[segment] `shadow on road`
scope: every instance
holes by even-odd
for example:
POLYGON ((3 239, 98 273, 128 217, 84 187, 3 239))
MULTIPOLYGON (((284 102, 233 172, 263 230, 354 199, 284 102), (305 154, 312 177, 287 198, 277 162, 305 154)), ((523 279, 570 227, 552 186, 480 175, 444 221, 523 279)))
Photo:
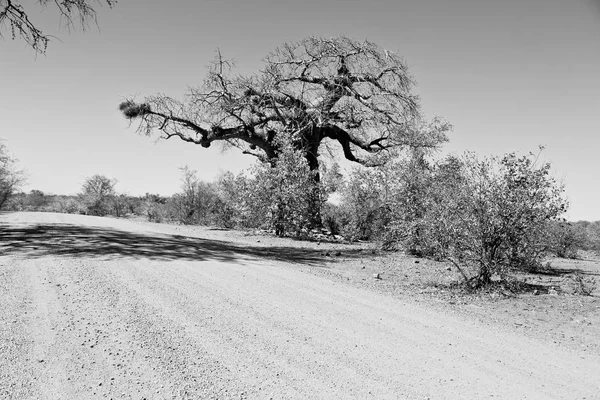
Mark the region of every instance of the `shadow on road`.
POLYGON ((276 246, 272 247, 260 247, 253 245, 236 244, 230 242, 178 235, 148 234, 111 229, 63 224, 52 224, 18 227, 0 223, 0 254, 21 254, 31 257, 42 257, 48 255, 97 257, 110 256, 119 256, 160 260, 187 260, 194 261, 213 260, 234 262, 244 258, 253 257, 264 259, 300 263, 316 266, 325 266, 325 260, 318 250, 304 248, 276 246))

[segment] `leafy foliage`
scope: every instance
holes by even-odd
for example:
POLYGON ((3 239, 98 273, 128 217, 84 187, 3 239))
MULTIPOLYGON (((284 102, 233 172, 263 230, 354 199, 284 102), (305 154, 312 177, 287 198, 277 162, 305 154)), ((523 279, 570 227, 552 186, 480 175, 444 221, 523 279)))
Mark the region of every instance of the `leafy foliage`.
POLYGON ((421 256, 434 256, 434 252, 429 248, 422 225, 422 220, 427 212, 428 202, 431 193, 430 188, 433 178, 433 173, 431 165, 426 159, 426 155, 420 151, 414 151, 404 156, 390 161, 386 167, 387 197, 386 201, 390 216, 389 220, 382 238, 382 244, 385 249, 395 249, 398 243, 402 244, 402 248, 409 254, 421 256))
POLYGON ((368 240, 380 238, 390 217, 387 206, 386 194, 388 187, 386 183, 387 174, 384 168, 369 169, 360 167, 354 169, 348 178, 342 190, 339 215, 342 234, 350 240, 368 240))
POLYGON ((243 174, 236 175, 230 172, 226 172, 217 177, 216 183, 216 189, 217 197, 214 210, 215 222, 219 227, 230 228, 236 227, 247 228, 257 227, 262 224, 263 220, 261 212, 261 204, 253 204, 254 194, 253 189, 254 183, 243 174))
POLYGON ((272 165, 265 163, 258 166, 255 170, 252 193, 250 197, 252 204, 252 208, 257 215, 263 217, 263 226, 274 230, 276 235, 282 236, 288 234, 300 236, 309 229, 319 223, 319 214, 323 197, 319 183, 315 179, 316 171, 311 171, 307 161, 302 152, 293 147, 291 140, 285 140, 280 144, 281 148, 279 156, 272 165))
POLYGON ((516 269, 524 269, 536 267, 547 248, 546 229, 548 223, 555 220, 566 211, 567 204, 562 195, 564 189, 550 175, 550 164, 546 163, 538 166, 534 155, 519 157, 512 152, 501 158, 478 159, 470 153, 462 159, 450 159, 438 167, 435 178, 431 183, 427 210, 421 223, 430 246, 439 257, 451 261, 463 274, 466 279, 477 284, 489 284, 494 274, 502 277, 516 269))

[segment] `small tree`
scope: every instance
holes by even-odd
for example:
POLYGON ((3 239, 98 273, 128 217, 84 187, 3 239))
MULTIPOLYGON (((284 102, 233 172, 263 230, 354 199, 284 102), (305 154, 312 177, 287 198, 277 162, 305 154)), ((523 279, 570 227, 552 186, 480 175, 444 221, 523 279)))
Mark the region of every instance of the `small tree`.
POLYGON ((175 195, 169 201, 175 217, 178 221, 184 224, 212 224, 216 211, 215 209, 218 198, 217 189, 215 184, 202 181, 197 178, 196 172, 187 167, 180 168, 182 172, 181 185, 182 192, 175 195))
POLYGON ((182 192, 178 194, 172 199, 176 212, 178 220, 184 224, 192 224, 196 222, 196 214, 198 206, 198 201, 197 196, 199 181, 196 175, 196 171, 191 170, 188 166, 179 169, 182 171, 181 186, 182 192))
POLYGON ((16 167, 17 160, 12 157, 4 144, 0 142, 0 210, 7 205, 9 200, 25 182, 25 177, 24 172, 16 167))
POLYGON ((92 215, 103 216, 108 214, 111 212, 111 208, 115 194, 115 188, 116 181, 105 176, 101 175, 95 175, 86 179, 83 185, 80 197, 87 209, 88 214, 92 215))

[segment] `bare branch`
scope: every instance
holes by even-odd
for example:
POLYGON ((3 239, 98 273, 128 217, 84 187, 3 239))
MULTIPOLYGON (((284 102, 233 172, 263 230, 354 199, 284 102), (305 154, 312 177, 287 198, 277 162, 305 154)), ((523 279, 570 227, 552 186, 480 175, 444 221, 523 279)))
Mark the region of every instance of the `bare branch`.
POLYGON ((140 131, 148 134, 155 130, 161 132, 166 138, 175 137, 207 147, 214 141, 225 141, 241 149, 243 153, 267 160, 278 156, 277 136, 284 134, 292 136, 294 145, 304 152, 312 168, 318 168, 319 145, 326 138, 338 144, 348 160, 369 165, 377 154, 396 147, 422 148, 435 148, 445 140, 449 125, 440 121, 427 125, 421 116, 418 97, 411 93, 413 82, 406 65, 399 56, 368 41, 359 42, 343 37, 326 39, 310 37, 299 42, 284 44, 265 57, 265 68, 255 76, 232 76, 233 62, 224 59, 219 51, 211 65, 203 86, 190 89, 184 104, 163 95, 149 97, 142 103, 125 104, 121 110, 128 119, 141 119, 140 131))
MULTIPOLYGON (((13 41, 18 37, 23 40, 38 53, 44 54, 52 37, 43 32, 30 20, 28 11, 14 0, 4 0, 0 2, 0 37, 2 37, 2 31, 7 25, 12 37, 13 41)), ((66 21, 66 25, 69 29, 75 25, 74 19, 78 19, 80 26, 85 30, 89 21, 96 23, 96 13, 93 7, 89 4, 92 0, 37 0, 37 3, 43 8, 47 7, 49 4, 53 4, 59 11, 62 18, 66 21)), ((117 2, 117 0, 94 0, 100 4, 105 3, 112 8, 117 2)))

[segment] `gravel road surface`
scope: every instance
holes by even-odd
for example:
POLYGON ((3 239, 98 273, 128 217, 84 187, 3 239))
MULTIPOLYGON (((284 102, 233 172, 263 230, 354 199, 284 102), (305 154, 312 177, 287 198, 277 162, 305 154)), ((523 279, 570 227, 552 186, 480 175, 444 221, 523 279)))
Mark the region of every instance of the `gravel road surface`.
POLYGON ((0 399, 428 399, 600 399, 600 358, 520 335, 509 328, 503 330, 396 298, 304 273, 287 261, 301 262, 303 255, 291 248, 267 249, 225 239, 218 230, 211 235, 197 235, 171 227, 113 219, 45 213, 8 213, 0 215, 0 399))

